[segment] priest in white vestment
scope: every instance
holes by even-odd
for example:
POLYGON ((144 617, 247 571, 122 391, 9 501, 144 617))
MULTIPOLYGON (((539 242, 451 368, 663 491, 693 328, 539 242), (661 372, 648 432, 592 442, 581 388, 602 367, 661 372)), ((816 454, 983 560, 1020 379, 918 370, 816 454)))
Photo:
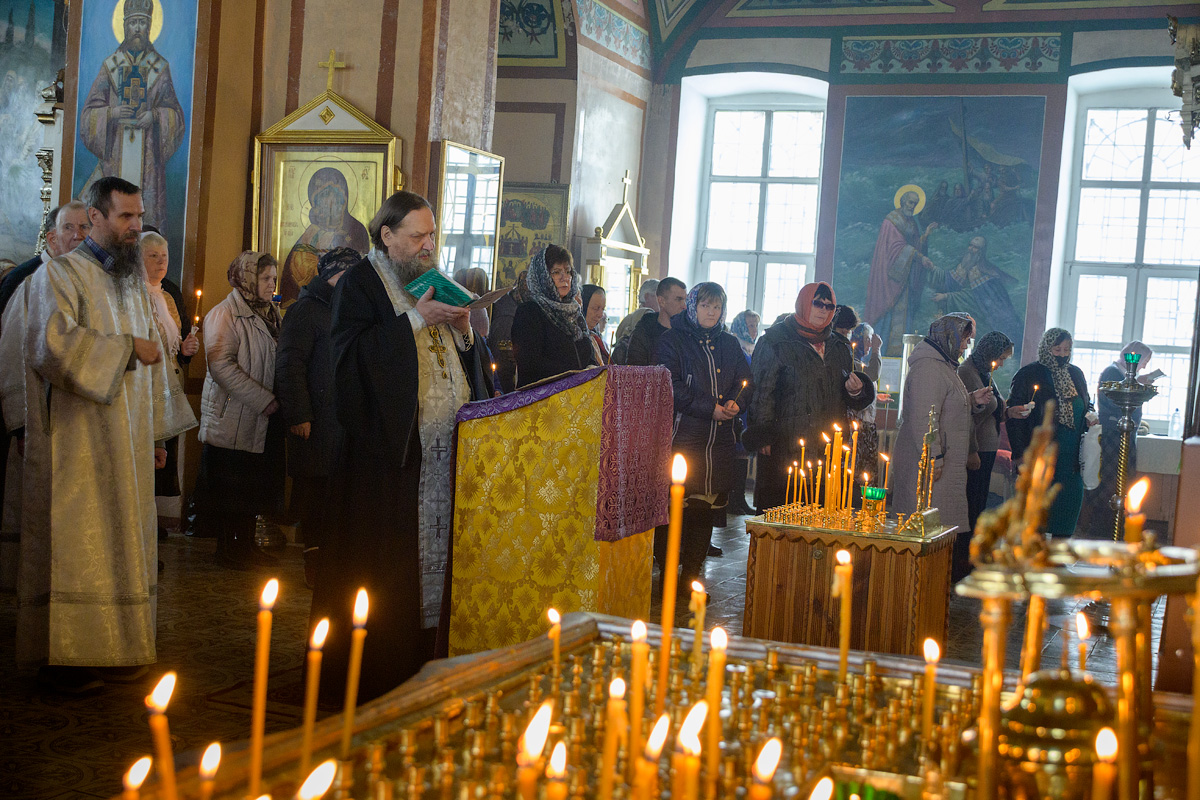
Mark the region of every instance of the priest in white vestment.
POLYGON ((92 235, 73 251, 51 261, 28 280, 25 354, 27 397, 21 559, 18 581, 17 662, 44 665, 38 678, 48 687, 72 693, 97 688, 98 679, 120 681, 140 676, 156 660, 157 516, 154 499, 155 462, 166 457, 161 443, 198 424, 181 391, 169 382, 137 254, 143 208, 139 188, 119 178, 104 178, 89 187, 88 199, 92 235))

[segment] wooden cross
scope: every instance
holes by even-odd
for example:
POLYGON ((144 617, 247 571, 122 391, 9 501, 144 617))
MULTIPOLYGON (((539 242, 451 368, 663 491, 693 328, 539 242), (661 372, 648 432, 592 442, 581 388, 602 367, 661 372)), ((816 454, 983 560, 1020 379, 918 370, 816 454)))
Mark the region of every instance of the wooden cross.
POLYGON ((632 183, 630 176, 630 171, 627 169, 621 181, 624 185, 622 202, 623 204, 627 203, 629 189, 632 183))
POLYGON ((335 50, 331 49, 329 55, 328 61, 324 62, 319 62, 318 66, 328 70, 327 83, 327 90, 332 90, 335 70, 346 68, 346 62, 335 61, 335 50))

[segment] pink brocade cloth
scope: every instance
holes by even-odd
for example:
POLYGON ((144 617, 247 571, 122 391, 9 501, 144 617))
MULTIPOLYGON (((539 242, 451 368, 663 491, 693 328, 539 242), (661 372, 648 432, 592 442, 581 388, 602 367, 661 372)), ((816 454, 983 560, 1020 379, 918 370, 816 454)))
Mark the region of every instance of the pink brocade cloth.
POLYGON ((615 365, 607 368, 607 381, 603 406, 595 540, 600 541, 617 541, 667 523, 673 399, 669 371, 663 366, 644 367, 615 365))

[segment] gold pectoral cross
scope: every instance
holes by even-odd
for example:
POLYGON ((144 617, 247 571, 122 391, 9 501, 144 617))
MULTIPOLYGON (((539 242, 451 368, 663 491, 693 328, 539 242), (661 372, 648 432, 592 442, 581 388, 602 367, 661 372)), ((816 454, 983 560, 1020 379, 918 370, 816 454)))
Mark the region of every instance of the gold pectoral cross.
POLYGON ((441 368, 443 378, 448 378, 445 356, 447 349, 442 342, 440 332, 436 326, 429 326, 430 335, 435 343, 429 346, 429 350, 434 353, 441 368))

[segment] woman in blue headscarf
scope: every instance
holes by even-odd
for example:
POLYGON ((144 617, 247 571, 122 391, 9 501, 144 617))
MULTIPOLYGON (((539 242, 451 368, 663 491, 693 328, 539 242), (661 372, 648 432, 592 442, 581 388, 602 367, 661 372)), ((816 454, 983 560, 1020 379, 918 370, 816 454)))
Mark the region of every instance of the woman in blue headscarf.
MULTIPOLYGON (((657 345, 655 362, 665 365, 671 373, 675 414, 673 448, 688 461, 680 561, 681 567, 680 594, 688 594, 691 582, 700 576, 711 542, 714 511, 723 512, 732 485, 735 454, 734 420, 749 403, 753 392, 751 369, 736 338, 723 327, 727 295, 719 284, 708 282, 696 285, 688 295, 686 309, 671 319, 671 329, 663 333, 657 345)), ((656 532, 655 549, 661 564, 665 564, 665 526, 656 532)))

